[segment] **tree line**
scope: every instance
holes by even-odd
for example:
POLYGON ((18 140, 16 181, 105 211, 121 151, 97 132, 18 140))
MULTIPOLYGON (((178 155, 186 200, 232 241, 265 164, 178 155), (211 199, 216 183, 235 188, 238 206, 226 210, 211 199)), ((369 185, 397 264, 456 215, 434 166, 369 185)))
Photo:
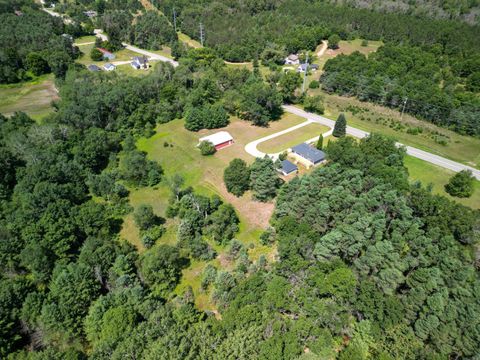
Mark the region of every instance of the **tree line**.
POLYGON ((480 126, 477 120, 480 109, 480 102, 477 95, 480 88, 476 84, 476 79, 480 73, 480 62, 478 58, 464 61, 455 56, 449 56, 441 53, 440 48, 435 51, 426 51, 420 48, 402 45, 397 46, 387 45, 382 47, 375 53, 367 57, 357 52, 347 56, 341 55, 327 61, 324 68, 325 72, 321 76, 322 88, 327 91, 337 93, 344 96, 355 96, 364 101, 369 101, 397 109, 427 120, 440 126, 447 127, 460 133, 476 136, 480 135, 480 126))

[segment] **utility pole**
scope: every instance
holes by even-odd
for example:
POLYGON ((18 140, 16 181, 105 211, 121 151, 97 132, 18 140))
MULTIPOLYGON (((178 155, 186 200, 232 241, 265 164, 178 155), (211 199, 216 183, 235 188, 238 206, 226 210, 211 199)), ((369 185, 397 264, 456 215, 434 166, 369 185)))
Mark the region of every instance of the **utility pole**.
POLYGON ((176 19, 176 12, 174 7, 173 9, 173 16, 174 28, 175 32, 177 32, 176 19))
POLYGON ((205 38, 204 27, 202 23, 200 23, 200 39, 202 47, 203 47, 205 38))
POLYGON ((306 80, 308 69, 308 51, 306 55, 306 60, 304 66, 305 64, 305 69, 303 79, 302 89, 302 93, 306 92, 305 91, 305 86, 306 80))
POLYGON ((408 99, 408 97, 406 97, 404 101, 401 113, 401 118, 400 120, 404 119, 403 118, 403 116, 405 109, 408 99))

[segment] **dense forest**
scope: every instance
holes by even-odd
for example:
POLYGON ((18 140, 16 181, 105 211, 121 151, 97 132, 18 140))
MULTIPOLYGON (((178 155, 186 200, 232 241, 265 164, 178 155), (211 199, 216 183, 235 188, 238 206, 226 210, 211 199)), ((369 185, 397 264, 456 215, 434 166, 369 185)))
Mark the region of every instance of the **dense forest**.
POLYGON ((29 79, 33 77, 52 72, 59 77, 64 77, 68 67, 78 55, 79 51, 72 43, 72 36, 77 35, 82 32, 80 26, 70 25, 64 25, 61 19, 53 17, 38 9, 28 1, 20 1, 0 6, 0 21, 2 25, 0 29, 0 83, 12 83, 29 79))
POLYGON ((458 19, 473 24, 478 24, 480 20, 480 2, 477 0, 404 0, 397 1, 372 0, 330 0, 331 3, 358 8, 365 8, 374 10, 379 12, 400 13, 418 16, 423 16, 444 19, 458 19))
POLYGON ((322 88, 329 92, 333 92, 346 96, 357 96, 360 100, 373 102, 402 110, 441 126, 448 127, 460 133, 476 136, 480 136, 480 122, 478 121, 480 113, 480 57, 462 61, 442 53, 439 48, 426 51, 418 47, 385 45, 368 58, 358 52, 348 56, 341 55, 327 61, 321 78, 322 88))
MULTIPOLYGON (((26 2, 0 2, 4 21, 26 31, 3 34, 14 57, 35 52, 57 76, 60 95, 53 112, 38 123, 22 112, 0 120, 0 358, 9 360, 158 359, 296 359, 300 360, 439 359, 479 358, 480 354, 480 263, 479 250, 480 212, 433 194, 430 187, 410 182, 404 165, 405 149, 395 147, 395 140, 375 133, 359 141, 343 136, 323 147, 329 162, 287 182, 280 181, 272 159, 257 159, 249 166, 242 160, 234 158, 223 174, 227 190, 238 197, 251 190, 255 200, 276 202, 270 225, 260 236, 259 242, 277 253, 273 260, 262 256, 252 262, 246 245, 235 238, 242 224, 234 207, 217 196, 204 196, 177 174, 171 176, 136 146, 138 138, 153 136, 155 125, 182 118, 187 132, 226 126, 231 115, 258 126, 267 126, 282 115, 281 103, 301 101, 299 74, 274 70, 264 79, 255 60, 252 70, 227 66, 220 55, 245 60, 282 45, 290 51, 315 48, 319 41, 334 32, 345 38, 355 35, 387 39, 387 45, 367 59, 358 53, 328 61, 321 84, 328 90, 395 107, 408 95, 407 111, 468 134, 478 134, 478 117, 467 107, 477 92, 475 76, 479 44, 472 27, 459 23, 389 15, 374 16, 369 10, 348 9, 322 3, 267 0, 217 3, 175 2, 183 30, 194 34, 200 14, 212 14, 205 20, 208 48, 190 49, 179 44, 169 22, 160 14, 147 12, 133 20, 133 10, 122 11, 106 2, 99 18, 114 43, 131 39, 153 48, 172 41, 180 66, 159 63, 145 76, 129 77, 119 73, 89 72, 82 66, 71 65, 76 54, 64 24, 30 6, 22 7, 23 16, 13 13, 26 2), (218 312, 198 310, 192 288, 177 292, 184 268, 195 262, 217 259, 220 246, 232 260, 232 268, 209 264, 201 274, 201 286, 218 312), (170 189, 164 220, 148 205, 132 207, 127 199, 131 190, 163 184, 170 189), (145 250, 141 253, 119 235, 124 217, 131 214, 145 250), (421 104, 432 99, 464 113, 451 124, 446 113, 430 113, 421 104), (171 244, 162 243, 168 220, 179 224, 171 244), (213 18, 221 22, 213 33, 213 18), (402 43, 407 33, 412 43, 402 43), (65 62, 50 63, 51 57, 65 62)), ((15 73, 19 82, 30 69, 20 61, 17 67, 1 74, 15 73)), ((82 10, 104 2, 84 0, 78 4, 82 10)), ((162 1, 166 15, 174 2, 162 1)), ((321 113, 322 107, 312 97, 309 101, 321 113)))
POLYGON ((158 5, 167 16, 171 16, 174 6, 178 17, 178 23, 182 31, 199 40, 199 25, 201 21, 205 28, 205 39, 207 45, 216 49, 225 60, 236 61, 250 60, 261 53, 269 41, 285 46, 289 52, 308 49, 313 50, 322 39, 326 39, 332 33, 337 33, 342 39, 359 37, 369 40, 382 40, 386 42, 403 43, 407 42, 416 46, 431 46, 437 44, 441 46, 441 50, 449 54, 460 51, 460 53, 480 50, 479 27, 453 21, 432 19, 399 14, 383 14, 365 9, 360 9, 331 5, 323 2, 270 0, 272 1, 246 1, 242 2, 216 1, 206 1, 199 4, 188 1, 158 1, 158 5))
MULTIPOLYGON (((223 109, 254 122, 263 118, 250 104, 275 103, 286 94, 248 70, 228 68, 206 48, 187 52, 176 69, 167 64, 159 64, 150 75, 134 79, 70 68, 61 87, 57 111, 40 125, 21 113, 0 120, 0 161, 2 165, 0 215, 0 316, 1 326, 0 357, 10 359, 255 359, 329 359, 400 359, 470 357, 478 354, 480 308, 478 297, 480 282, 473 246, 478 242, 479 213, 433 194, 418 185, 409 185, 403 164, 404 150, 395 148, 394 141, 375 134, 359 142, 344 137, 326 147, 330 164, 280 186, 272 225, 261 237, 262 244, 278 247, 278 261, 268 263, 264 257, 252 264, 244 245, 234 239, 240 222, 234 208, 217 197, 205 197, 184 186, 182 177, 164 178, 163 169, 135 147, 135 138, 150 133, 153 125, 189 114, 192 108, 223 109), (173 292, 181 277, 181 272, 192 260, 216 258, 213 242, 225 246, 236 264, 232 271, 209 266, 203 271, 201 287, 209 290, 221 318, 195 309, 193 292, 189 289, 179 296, 173 292), (147 205, 133 210, 126 200, 130 187, 150 186, 166 181, 172 191, 166 215, 180 222, 175 246, 155 242, 162 235, 164 219, 157 218, 147 205), (118 236, 123 215, 132 212, 147 250, 142 254, 118 236)), ((272 161, 258 160, 248 170, 247 181, 262 202, 274 196, 277 191, 265 192, 264 174, 273 174, 272 161)), ((280 109, 264 107, 264 119, 273 118, 280 109)))

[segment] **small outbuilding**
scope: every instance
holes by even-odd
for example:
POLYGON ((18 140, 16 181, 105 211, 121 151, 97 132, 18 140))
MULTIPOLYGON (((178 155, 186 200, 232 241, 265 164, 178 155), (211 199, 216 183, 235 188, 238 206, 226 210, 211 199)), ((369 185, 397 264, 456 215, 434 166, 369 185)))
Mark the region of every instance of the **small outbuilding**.
POLYGON ((198 146, 201 142, 205 141, 209 141, 210 142, 214 145, 216 150, 219 150, 226 147, 231 145, 235 142, 233 138, 228 132, 224 131, 220 131, 220 132, 200 138, 198 146))
POLYGON ((86 68, 89 68, 87 69, 93 72, 97 72, 102 70, 97 66, 98 65, 92 64, 90 65, 86 68))
POLYGON ((110 63, 107 63, 102 67, 107 71, 113 71, 117 68, 116 67, 114 64, 110 63))
POLYGON ((293 173, 297 173, 298 171, 298 167, 294 164, 288 160, 284 160, 282 161, 281 162, 281 167, 277 170, 281 173, 285 176, 286 176, 293 173))
POLYGON ((305 143, 303 143, 292 147, 292 153, 296 155, 299 160, 305 162, 307 166, 317 165, 322 162, 326 159, 326 154, 322 151, 310 146, 305 143))

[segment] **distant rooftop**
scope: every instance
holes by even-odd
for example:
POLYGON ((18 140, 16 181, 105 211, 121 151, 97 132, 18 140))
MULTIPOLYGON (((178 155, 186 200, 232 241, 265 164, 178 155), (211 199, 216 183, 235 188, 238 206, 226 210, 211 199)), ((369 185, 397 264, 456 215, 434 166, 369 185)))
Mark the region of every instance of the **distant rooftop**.
POLYGON ((312 147, 305 143, 303 143, 292 147, 292 151, 297 154, 310 161, 314 164, 316 164, 322 161, 326 158, 326 154, 322 151, 312 147))

